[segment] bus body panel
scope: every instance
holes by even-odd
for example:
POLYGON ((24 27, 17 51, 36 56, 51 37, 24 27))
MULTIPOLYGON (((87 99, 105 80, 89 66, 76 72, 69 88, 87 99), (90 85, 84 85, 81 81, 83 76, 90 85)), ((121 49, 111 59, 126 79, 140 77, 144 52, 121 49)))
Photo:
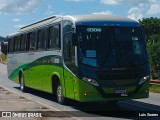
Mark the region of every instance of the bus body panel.
MULTIPOLYGON (((117 100, 134 99, 147 98, 149 95, 149 78, 145 81, 142 80, 142 84, 139 84, 142 78, 149 74, 149 64, 147 63, 144 65, 136 67, 135 72, 139 69, 141 76, 136 78, 135 81, 131 78, 123 79, 111 79, 113 80, 105 79, 103 80, 98 78, 98 74, 108 74, 108 72, 101 71, 97 74, 96 72, 98 68, 89 67, 90 64, 95 64, 95 61, 92 59, 83 59, 82 63, 83 62, 88 63, 85 65, 80 63, 80 52, 79 42, 75 49, 75 58, 74 56, 75 65, 71 67, 75 67, 75 71, 73 71, 68 67, 66 62, 65 62, 64 58, 66 54, 64 48, 65 41, 64 40, 64 35, 70 32, 76 33, 79 26, 90 26, 88 30, 96 33, 99 29, 99 25, 108 28, 113 28, 122 26, 123 27, 140 27, 139 23, 133 20, 125 18, 110 16, 98 15, 85 15, 83 16, 73 16, 55 17, 49 18, 39 22, 30 25, 23 28, 15 34, 9 36, 9 40, 13 38, 17 35, 20 35, 28 33, 31 31, 36 31, 38 35, 38 30, 45 29, 46 34, 46 47, 49 43, 49 31, 51 26, 56 24, 60 25, 59 35, 60 41, 60 48, 52 49, 44 48, 46 49, 31 51, 33 50, 28 50, 21 52, 8 52, 8 61, 7 65, 8 71, 8 75, 9 79, 13 80, 14 82, 19 83, 19 77, 20 71, 24 77, 25 85, 28 87, 47 92, 51 93, 55 92, 52 87, 53 87, 53 81, 52 77, 56 75, 59 79, 62 87, 62 92, 64 97, 68 98, 82 102, 93 102, 100 101, 117 100), (72 31, 64 31, 64 27, 67 27, 67 22, 65 21, 70 21, 72 24, 71 29, 72 31), (100 86, 96 86, 90 83, 89 83, 91 79, 95 80, 100 86), (88 77, 88 82, 84 81, 84 77, 88 77), (121 84, 115 85, 116 81, 121 84), (121 92, 117 94, 117 89, 121 92), (126 91, 121 93, 124 89, 126 91), (97 30, 95 26, 98 26, 97 30)), ((86 56, 90 56, 95 57, 96 55, 93 50, 87 49, 86 56)), ((137 40, 136 36, 132 38, 137 40)), ((117 69, 114 65, 112 68, 117 69)), ((121 66, 122 69, 126 66, 121 66)), ((128 75, 127 71, 125 74, 128 75)))

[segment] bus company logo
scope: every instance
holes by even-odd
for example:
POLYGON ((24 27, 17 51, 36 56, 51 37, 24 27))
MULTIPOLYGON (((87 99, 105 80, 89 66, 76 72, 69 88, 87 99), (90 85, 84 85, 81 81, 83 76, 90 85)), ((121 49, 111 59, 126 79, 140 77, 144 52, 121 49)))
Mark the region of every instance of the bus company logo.
POLYGON ((12 116, 11 112, 2 112, 2 117, 12 117, 12 116))
POLYGON ((112 68, 113 71, 115 71, 118 70, 116 71, 121 70, 126 70, 126 68, 112 68))

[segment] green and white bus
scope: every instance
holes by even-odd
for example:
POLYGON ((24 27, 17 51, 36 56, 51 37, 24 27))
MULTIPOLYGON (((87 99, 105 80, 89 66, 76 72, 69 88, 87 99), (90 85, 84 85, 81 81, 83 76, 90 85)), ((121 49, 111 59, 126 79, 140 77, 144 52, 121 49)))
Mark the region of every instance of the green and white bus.
POLYGON ((27 26, 23 27, 17 32, 8 36, 9 45, 8 50, 8 78, 20 84, 21 91, 25 91, 27 87, 51 93, 56 94, 58 103, 63 104, 67 98, 82 102, 92 102, 103 101, 116 102, 120 100, 147 98, 149 95, 149 85, 150 73, 148 60, 146 50, 146 42, 139 23, 131 19, 122 17, 93 14, 91 15, 58 16, 55 16, 36 22, 27 26))

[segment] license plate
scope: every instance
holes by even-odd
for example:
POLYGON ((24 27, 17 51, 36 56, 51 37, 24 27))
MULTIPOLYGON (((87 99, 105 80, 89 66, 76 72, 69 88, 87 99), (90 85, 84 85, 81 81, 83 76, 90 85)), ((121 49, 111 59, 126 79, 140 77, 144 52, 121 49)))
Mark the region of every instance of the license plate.
POLYGON ((117 94, 121 94, 126 93, 126 90, 124 89, 115 89, 115 93, 117 94))

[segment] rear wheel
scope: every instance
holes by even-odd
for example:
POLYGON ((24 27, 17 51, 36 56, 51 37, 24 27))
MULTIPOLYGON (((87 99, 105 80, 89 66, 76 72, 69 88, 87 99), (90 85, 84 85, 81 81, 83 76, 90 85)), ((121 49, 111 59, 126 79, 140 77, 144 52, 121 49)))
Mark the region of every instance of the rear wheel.
POLYGON ((25 84, 24 81, 24 76, 22 75, 20 75, 20 90, 23 92, 27 91, 26 90, 25 84))
POLYGON ((65 104, 65 98, 62 94, 62 88, 60 84, 58 84, 56 92, 57 98, 57 102, 60 104, 65 104))

